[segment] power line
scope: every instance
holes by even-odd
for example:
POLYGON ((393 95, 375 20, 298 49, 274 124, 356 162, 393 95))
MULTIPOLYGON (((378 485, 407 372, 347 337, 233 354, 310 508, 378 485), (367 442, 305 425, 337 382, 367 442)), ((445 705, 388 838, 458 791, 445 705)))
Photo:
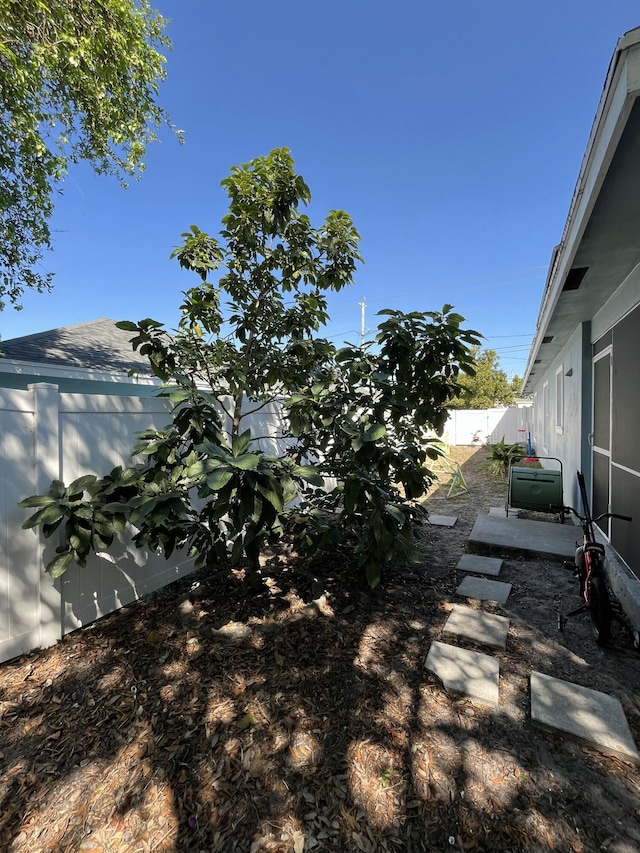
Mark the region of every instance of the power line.
POLYGON ((534 332, 526 334, 510 335, 493 335, 485 336, 486 339, 489 340, 501 338, 517 338, 522 337, 533 338, 534 332))

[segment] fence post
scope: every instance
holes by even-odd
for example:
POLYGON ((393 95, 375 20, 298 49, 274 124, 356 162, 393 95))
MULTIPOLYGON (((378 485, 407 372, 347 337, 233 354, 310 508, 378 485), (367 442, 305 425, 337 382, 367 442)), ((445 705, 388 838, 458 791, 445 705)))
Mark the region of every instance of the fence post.
MULTIPOLYGON (((47 493, 52 480, 60 479, 59 412, 59 396, 58 386, 50 383, 35 383, 27 386, 34 396, 34 438, 36 475, 35 479, 37 494, 47 493)), ((62 610, 59 584, 43 571, 40 575, 38 608, 40 628, 40 643, 43 648, 52 645, 62 638, 62 610)), ((50 543, 44 538, 41 527, 38 527, 39 549, 41 554, 50 543)))

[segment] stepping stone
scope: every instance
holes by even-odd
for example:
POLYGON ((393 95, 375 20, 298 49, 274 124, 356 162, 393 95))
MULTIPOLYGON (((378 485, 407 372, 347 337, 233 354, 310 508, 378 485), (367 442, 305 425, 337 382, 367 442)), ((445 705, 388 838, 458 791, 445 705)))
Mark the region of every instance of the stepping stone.
POLYGON ((456 593, 464 597, 504 604, 507 600, 512 588, 512 584, 467 575, 457 589, 456 593))
POLYGON ((463 649, 434 640, 431 646, 425 662, 425 669, 433 672, 442 683, 446 690, 466 696, 484 705, 495 707, 499 704, 499 663, 497 659, 489 655, 463 649))
POLYGON ((509 619, 498 615, 491 614, 456 604, 448 618, 443 630, 443 633, 466 638, 483 645, 498 649, 505 649, 509 625, 509 619))
POLYGON ((494 516, 506 517, 506 510, 504 506, 500 507, 491 507, 488 514, 494 516))
POLYGON ((464 554, 457 563, 456 569, 460 571, 493 576, 497 578, 503 565, 503 559, 488 557, 472 554, 464 554))
POLYGON ((457 517, 432 514, 427 518, 429 523, 436 526, 453 527, 457 521, 457 517))
POLYGON ((615 697, 537 672, 532 672, 530 680, 531 688, 531 720, 546 728, 560 730, 594 747, 605 754, 611 754, 640 765, 640 758, 621 704, 615 697))

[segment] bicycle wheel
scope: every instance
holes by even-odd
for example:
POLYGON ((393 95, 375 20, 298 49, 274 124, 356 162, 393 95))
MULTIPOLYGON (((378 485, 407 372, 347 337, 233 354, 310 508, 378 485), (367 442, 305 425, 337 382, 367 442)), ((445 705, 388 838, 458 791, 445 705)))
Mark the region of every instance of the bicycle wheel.
POLYGON ((603 646, 607 644, 610 638, 611 632, 612 609, 609 597, 603 577, 597 576, 591 579, 590 588, 590 604, 589 609, 593 631, 597 644, 603 646))

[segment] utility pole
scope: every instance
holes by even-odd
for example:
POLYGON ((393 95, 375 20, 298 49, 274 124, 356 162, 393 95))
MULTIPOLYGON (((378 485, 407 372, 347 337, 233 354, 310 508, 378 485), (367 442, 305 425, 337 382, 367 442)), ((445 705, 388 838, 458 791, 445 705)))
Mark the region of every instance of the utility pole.
POLYGON ((360 346, 363 347, 365 338, 365 316, 366 300, 363 296, 362 302, 358 303, 361 309, 361 315, 360 338, 360 346))

